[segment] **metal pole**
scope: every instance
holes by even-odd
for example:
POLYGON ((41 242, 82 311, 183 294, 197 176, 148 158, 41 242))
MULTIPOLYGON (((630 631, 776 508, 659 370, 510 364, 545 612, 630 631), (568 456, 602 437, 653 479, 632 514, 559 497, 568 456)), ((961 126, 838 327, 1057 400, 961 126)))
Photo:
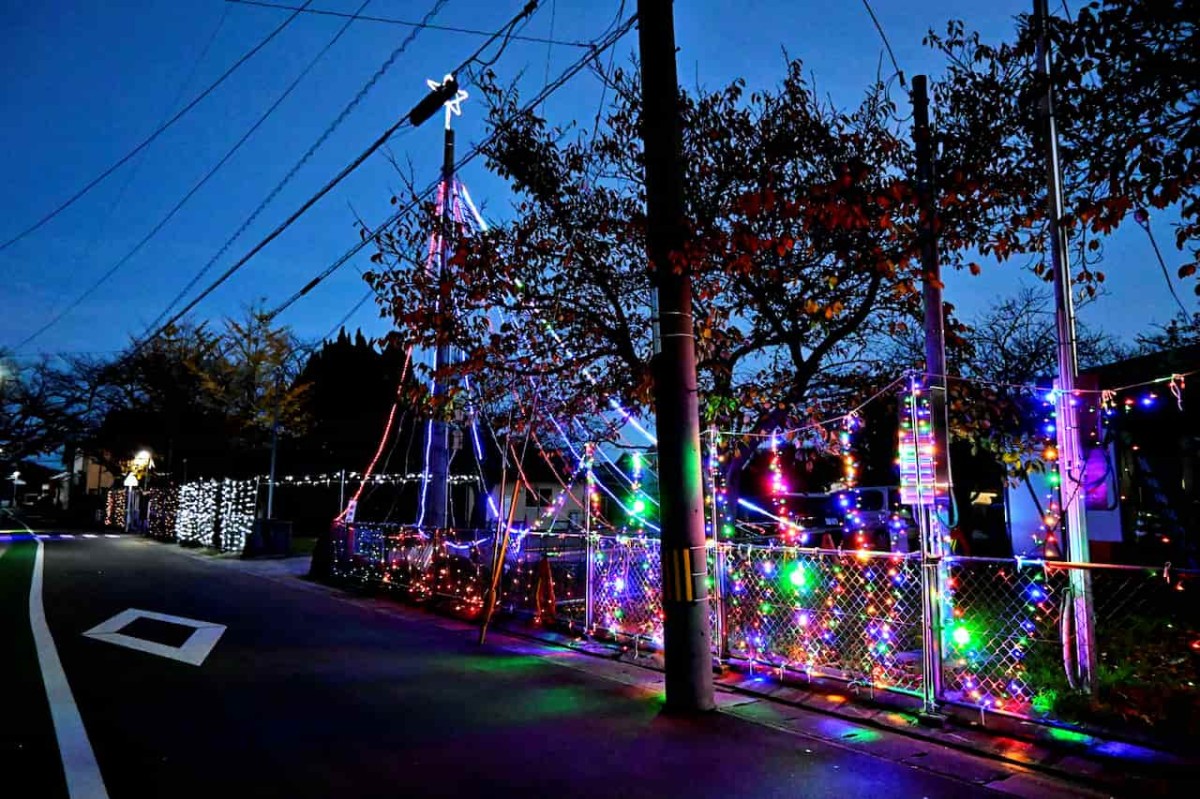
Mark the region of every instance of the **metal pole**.
POLYGON ((709 463, 708 468, 710 504, 709 525, 710 540, 714 548, 714 591, 717 605, 715 614, 716 656, 719 663, 723 663, 728 651, 728 638, 724 583, 726 572, 726 549, 720 540, 718 532, 722 521, 718 520, 717 489, 717 480, 719 465, 719 436, 715 425, 710 425, 708 430, 709 442, 709 463))
MULTIPOLYGON (((428 450, 428 481, 425 510, 425 525, 437 529, 446 528, 448 521, 448 492, 450 445, 450 424, 435 418, 427 428, 432 438, 428 450)), ((451 225, 451 207, 453 191, 455 139, 453 130, 450 126, 450 114, 447 112, 444 133, 441 197, 442 203, 439 238, 438 272, 439 281, 446 280, 448 265, 448 241, 451 225)), ((435 350, 435 376, 453 361, 449 343, 439 343, 435 350)), ((441 377, 436 376, 432 389, 435 397, 445 396, 447 390, 441 377)), ((440 313, 448 310, 439 307, 440 313)))
POLYGON ((590 635, 592 631, 594 622, 594 603, 593 599, 594 569, 593 565, 594 551, 591 529, 591 517, 592 499, 595 486, 593 464, 594 443, 588 443, 585 448, 586 458, 586 489, 584 515, 585 553, 585 608, 584 631, 585 635, 590 635))
POLYGON ((273 518, 273 504, 276 480, 277 443, 278 423, 277 414, 272 426, 271 449, 266 516, 268 520, 273 518))
MULTIPOLYGON (((948 530, 950 481, 948 422, 946 412, 946 369, 943 293, 937 243, 937 223, 934 185, 934 158, 929 118, 928 82, 924 74, 913 78, 914 140, 917 163, 917 190, 919 206, 919 241, 922 261, 925 338, 925 373, 922 381, 930 403, 930 425, 933 438, 935 483, 926 501, 919 505, 921 521, 924 642, 923 712, 927 715, 936 715, 936 703, 942 694, 942 614, 946 585, 944 558, 948 530)), ((915 395, 910 392, 912 433, 918 437, 920 428, 915 395)), ((928 489, 919 486, 918 497, 923 497, 928 489)))
POLYGON ((338 508, 339 514, 345 507, 345 479, 346 473, 344 468, 340 470, 339 481, 339 504, 338 508))
MULTIPOLYGON (((1076 330, 1067 240, 1062 225, 1064 200, 1062 190, 1048 25, 1048 0, 1034 0, 1034 21, 1037 33, 1036 72, 1046 87, 1039 109, 1044 128, 1047 168, 1047 203, 1049 246, 1055 289, 1055 313, 1059 378, 1055 399, 1063 515, 1067 527, 1062 537, 1068 559, 1078 562, 1090 562, 1083 484, 1084 457, 1078 423, 1078 414, 1074 395, 1077 375, 1076 330)), ((1090 572, 1073 568, 1069 579, 1075 635, 1075 666, 1080 685, 1088 693, 1095 693, 1096 658, 1090 572)))
POLYGON ((665 707, 668 711, 692 712, 714 710, 711 635, 708 610, 700 439, 690 274, 685 264, 678 263, 685 242, 681 134, 672 1, 638 0, 639 44, 643 98, 642 119, 647 207, 647 239, 649 260, 658 294, 661 352, 654 358, 655 396, 660 471, 661 549, 664 619, 665 707))

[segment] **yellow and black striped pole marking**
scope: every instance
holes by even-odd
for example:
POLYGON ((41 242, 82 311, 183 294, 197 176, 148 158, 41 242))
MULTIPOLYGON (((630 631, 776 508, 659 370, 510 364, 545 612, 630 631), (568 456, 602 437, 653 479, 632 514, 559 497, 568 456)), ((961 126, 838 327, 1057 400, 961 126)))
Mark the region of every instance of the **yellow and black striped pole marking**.
POLYGON ((664 600, 672 602, 695 602, 707 599, 707 567, 705 546, 700 547, 675 549, 664 552, 663 576, 664 600))

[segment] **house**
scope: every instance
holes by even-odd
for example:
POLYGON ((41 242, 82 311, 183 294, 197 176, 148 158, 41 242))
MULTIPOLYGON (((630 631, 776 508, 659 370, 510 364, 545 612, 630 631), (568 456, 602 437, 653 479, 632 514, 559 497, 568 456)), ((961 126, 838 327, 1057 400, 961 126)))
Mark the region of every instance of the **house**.
MULTIPOLYGON (((1200 519, 1200 397, 1195 379, 1189 389, 1186 375, 1200 368, 1200 347, 1195 345, 1130 358, 1083 371, 1077 385, 1082 389, 1080 423, 1086 458, 1084 481, 1086 516, 1091 560, 1102 562, 1174 563, 1179 566, 1195 563, 1197 550, 1194 532, 1200 519)), ((1055 495, 1047 474, 1035 474, 1027 488, 1021 485, 1007 492, 1008 518, 1015 551, 1021 553, 1030 529, 1034 529, 1045 510, 1035 497, 1055 495)))

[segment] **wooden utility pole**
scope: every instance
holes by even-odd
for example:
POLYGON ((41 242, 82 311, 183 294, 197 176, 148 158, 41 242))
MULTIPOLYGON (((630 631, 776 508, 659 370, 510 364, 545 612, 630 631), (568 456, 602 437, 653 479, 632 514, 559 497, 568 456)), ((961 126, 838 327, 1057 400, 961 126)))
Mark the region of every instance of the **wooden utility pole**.
POLYGON ((664 616, 665 708, 675 712, 709 711, 714 708, 699 421, 690 270, 683 257, 685 235, 681 134, 672 1, 668 0, 638 0, 642 94, 642 132, 644 144, 648 256, 657 290, 661 350, 655 357, 655 402, 660 474, 661 560, 664 616))
MULTIPOLYGON (((1036 70, 1046 89, 1039 109, 1042 122, 1047 172, 1048 243, 1055 289, 1055 313, 1059 378, 1055 398, 1062 513, 1067 528, 1062 538, 1069 561, 1082 563, 1090 561, 1086 519, 1083 474, 1086 463, 1078 423, 1078 411, 1074 395, 1078 373, 1075 316, 1067 241, 1062 226, 1064 200, 1062 191, 1053 85, 1053 74, 1048 29, 1048 0, 1034 0, 1034 23, 1037 36, 1036 70)), ((1071 618, 1074 634, 1074 669, 1081 688, 1090 693, 1095 693, 1096 654, 1093 640, 1094 622, 1090 571, 1073 567, 1069 572, 1071 595, 1071 618)))

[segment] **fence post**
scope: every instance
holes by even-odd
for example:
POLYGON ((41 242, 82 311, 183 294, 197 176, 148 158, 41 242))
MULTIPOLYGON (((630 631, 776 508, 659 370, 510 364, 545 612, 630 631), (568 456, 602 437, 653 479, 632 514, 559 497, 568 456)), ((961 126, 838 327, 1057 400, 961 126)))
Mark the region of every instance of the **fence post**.
POLYGON ((716 638, 717 658, 719 662, 723 662, 728 655, 729 649, 724 586, 725 582, 727 549, 729 545, 715 541, 715 568, 714 583, 717 606, 716 613, 717 634, 716 638))
MULTIPOLYGON (((923 470, 918 466, 913 473, 917 515, 921 545, 922 639, 922 719, 935 723, 940 719, 937 704, 943 693, 942 673, 943 657, 942 645, 943 605, 945 598, 946 578, 944 556, 944 541, 938 517, 936 477, 933 485, 924 485, 923 470)), ((914 375, 911 380, 907 397, 908 410, 917 460, 919 465, 921 438, 920 433, 922 420, 918 405, 919 379, 914 375)))
POLYGON ((591 528, 592 506, 595 489, 594 481, 593 460, 594 444, 589 442, 585 446, 585 475, 584 526, 585 548, 585 605, 584 634, 588 636, 592 634, 594 622, 594 605, 593 594, 594 572, 593 562, 594 558, 594 546, 591 528))
POLYGON ((716 630, 715 648, 718 662, 723 662, 728 651, 728 641, 726 627, 726 611, 724 590, 725 564, 726 553, 719 536, 722 520, 718 518, 719 509, 717 498, 717 478, 719 467, 719 435, 715 425, 710 425, 708 431, 708 467, 707 472, 709 480, 709 523, 707 527, 710 538, 714 545, 714 587, 716 630))

